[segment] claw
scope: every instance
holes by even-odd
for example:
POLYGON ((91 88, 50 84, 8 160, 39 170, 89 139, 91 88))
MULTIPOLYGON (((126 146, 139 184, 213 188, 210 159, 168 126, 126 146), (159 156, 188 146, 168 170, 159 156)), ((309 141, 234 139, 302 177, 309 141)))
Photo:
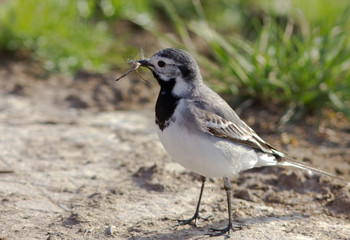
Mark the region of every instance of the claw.
POLYGON ((214 232, 212 233, 205 234, 211 236, 211 237, 216 236, 220 236, 225 234, 226 233, 227 233, 229 237, 231 233, 231 230, 235 231, 236 228, 236 230, 240 230, 242 229, 242 225, 232 225, 232 223, 229 223, 228 226, 222 229, 213 228, 209 229, 214 232))
POLYGON ((194 219, 194 224, 193 224, 196 228, 197 226, 197 220, 200 219, 205 220, 203 221, 207 221, 214 215, 210 215, 207 217, 201 217, 200 215, 196 215, 196 213, 194 216, 188 219, 180 220, 175 220, 179 223, 176 225, 182 225, 191 224, 194 219))
POLYGON ((188 219, 183 219, 177 220, 178 224, 177 222, 177 226, 180 225, 184 225, 191 224, 194 219, 194 224, 193 224, 196 228, 197 226, 197 217, 193 217, 188 219))

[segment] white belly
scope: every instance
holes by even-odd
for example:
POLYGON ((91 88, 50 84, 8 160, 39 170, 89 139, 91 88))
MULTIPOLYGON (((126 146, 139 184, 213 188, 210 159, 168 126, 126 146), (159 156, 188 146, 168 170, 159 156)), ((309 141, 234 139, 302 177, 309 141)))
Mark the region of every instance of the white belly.
POLYGON ((171 124, 162 131, 157 126, 157 133, 164 148, 173 159, 187 169, 194 172, 207 177, 231 177, 237 174, 241 171, 252 168, 259 162, 259 157, 254 150, 239 144, 235 144, 229 141, 217 138, 208 134, 208 138, 204 138, 190 131, 183 127, 177 127, 178 122, 171 122, 171 124))

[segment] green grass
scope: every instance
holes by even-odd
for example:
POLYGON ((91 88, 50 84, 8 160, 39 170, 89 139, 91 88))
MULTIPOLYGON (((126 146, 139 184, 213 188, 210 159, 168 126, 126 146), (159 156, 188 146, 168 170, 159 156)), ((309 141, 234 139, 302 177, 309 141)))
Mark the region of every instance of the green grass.
POLYGON ((325 107, 330 107, 350 116, 349 108, 350 98, 350 49, 348 36, 345 27, 347 20, 348 12, 345 12, 336 25, 328 30, 316 28, 305 33, 301 31, 293 34, 293 29, 302 28, 290 20, 284 27, 280 25, 272 18, 266 18, 255 40, 248 41, 236 36, 224 38, 212 30, 198 28, 198 23, 190 24, 190 29, 207 41, 212 50, 215 60, 219 64, 214 74, 224 80, 224 90, 244 98, 252 98, 258 101, 283 103, 288 106, 284 120, 288 120, 313 110, 320 111, 325 107))
POLYGON ((2 47, 8 50, 13 51, 24 49, 31 50, 33 59, 39 59, 44 61, 43 67, 49 70, 56 70, 64 72, 73 72, 80 69, 85 69, 95 71, 106 71, 107 67, 105 60, 108 56, 112 41, 111 35, 108 31, 106 23, 100 22, 91 22, 90 18, 93 6, 89 6, 86 1, 76 1, 81 4, 77 4, 75 1, 63 0, 53 0, 47 1, 33 0, 29 1, 23 0, 9 0, 2 4, 0 11, 0 43, 2 47))
POLYGON ((223 0, 219 1, 203 0, 155 1, 133 0, 126 1, 120 0, 53 0, 47 1, 5 0, 0 7, 0 47, 11 51, 30 50, 32 58, 43 62, 43 67, 48 70, 73 73, 78 70, 105 72, 118 65, 125 66, 125 55, 133 56, 140 48, 130 46, 125 35, 119 36, 112 33, 121 20, 128 20, 154 35, 162 42, 170 46, 186 49, 194 55, 202 67, 203 73, 215 89, 225 93, 235 95, 240 102, 248 99, 285 106, 286 111, 282 121, 286 122, 311 111, 321 112, 323 108, 331 108, 341 112, 350 117, 350 34, 349 3, 345 0, 338 0, 331 4, 326 0, 312 0, 308 1, 294 0, 289 1, 271 0, 223 0))

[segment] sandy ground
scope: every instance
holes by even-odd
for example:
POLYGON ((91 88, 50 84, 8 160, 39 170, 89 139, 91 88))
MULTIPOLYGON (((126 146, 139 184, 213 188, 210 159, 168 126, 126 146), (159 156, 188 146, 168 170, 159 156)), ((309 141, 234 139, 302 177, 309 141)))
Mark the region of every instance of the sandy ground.
MULTIPOLYGON (((207 239, 206 233, 213 227, 225 227, 227 218, 226 198, 221 179, 211 179, 205 187, 201 209, 201 216, 211 216, 208 221, 200 220, 197 228, 193 226, 176 226, 174 219, 190 218, 193 214, 200 188, 200 178, 170 160, 156 137, 153 116, 153 106, 158 87, 155 83, 150 87, 131 77, 116 85, 112 76, 80 73, 74 77, 56 76, 47 76, 34 64, 12 60, 1 62, 0 70, 0 239, 207 239)), ((243 229, 232 233, 231 239, 350 239, 350 191, 341 181, 315 175, 311 176, 299 170, 268 167, 244 172, 231 181, 234 196, 232 209, 236 224, 244 224, 243 229)), ((327 121, 321 123, 321 128, 314 127, 318 121, 311 117, 286 128, 283 134, 276 131, 274 123, 278 120, 278 114, 256 109, 243 112, 244 119, 266 139, 298 159, 349 179, 350 173, 350 123, 338 115, 331 113, 327 121)), ((209 239, 226 239, 222 236, 209 239)))

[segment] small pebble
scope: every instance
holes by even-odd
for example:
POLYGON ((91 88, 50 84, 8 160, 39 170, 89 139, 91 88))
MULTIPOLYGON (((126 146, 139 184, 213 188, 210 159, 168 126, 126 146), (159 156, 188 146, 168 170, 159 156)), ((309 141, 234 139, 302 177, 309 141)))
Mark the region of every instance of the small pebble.
POLYGON ((113 226, 109 226, 106 230, 106 234, 109 235, 113 235, 116 231, 116 227, 112 225, 113 226))

